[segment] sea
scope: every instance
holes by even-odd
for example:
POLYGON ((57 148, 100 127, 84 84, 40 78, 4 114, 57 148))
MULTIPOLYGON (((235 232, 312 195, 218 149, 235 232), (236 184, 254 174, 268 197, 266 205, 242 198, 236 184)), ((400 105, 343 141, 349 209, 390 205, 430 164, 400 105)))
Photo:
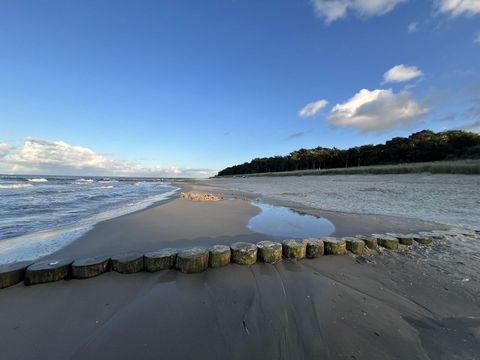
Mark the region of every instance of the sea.
POLYGON ((153 179, 57 176, 22 176, 0 175, 0 264, 36 259, 54 252, 67 245, 90 230, 96 223, 143 209, 173 196, 179 189, 163 179, 153 179))

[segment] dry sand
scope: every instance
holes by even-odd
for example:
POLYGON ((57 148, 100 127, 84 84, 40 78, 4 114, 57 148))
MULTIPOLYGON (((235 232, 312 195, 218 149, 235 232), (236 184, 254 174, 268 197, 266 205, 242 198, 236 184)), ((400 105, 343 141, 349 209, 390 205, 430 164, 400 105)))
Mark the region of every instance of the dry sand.
MULTIPOLYGON (((276 265, 258 264, 248 267, 234 264, 200 274, 185 275, 173 270, 150 274, 144 273, 129 275, 110 273, 88 280, 73 280, 27 287, 20 284, 0 291, 0 343, 1 359, 227 359, 477 359, 480 352, 480 285, 478 277, 478 251, 465 253, 455 242, 442 241, 429 248, 419 246, 409 249, 357 257, 351 255, 340 257, 328 256, 314 260, 284 261, 276 265)), ((148 250, 169 246, 179 247, 195 245, 227 244, 239 240, 259 241, 269 237, 251 233, 244 225, 258 210, 242 200, 225 200, 213 203, 196 203, 177 199, 156 207, 101 223, 83 237, 51 257, 62 257, 110 254, 131 250, 148 250)), ((355 233, 363 226, 373 231, 389 226, 427 228, 435 224, 413 221, 390 217, 337 214, 339 218, 333 219, 339 232, 355 233)), ((311 212, 319 209, 303 208, 311 212)))

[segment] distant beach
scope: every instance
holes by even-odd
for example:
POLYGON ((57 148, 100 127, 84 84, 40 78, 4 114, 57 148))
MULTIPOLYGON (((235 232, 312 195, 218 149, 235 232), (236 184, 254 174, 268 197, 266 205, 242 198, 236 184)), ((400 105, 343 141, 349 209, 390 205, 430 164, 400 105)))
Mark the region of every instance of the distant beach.
MULTIPOLYGON (((174 270, 126 275, 111 272, 89 280, 72 280, 26 287, 21 284, 0 291, 0 308, 7 309, 0 324, 2 355, 9 359, 58 358, 67 359, 140 357, 144 359, 170 358, 293 359, 331 358, 386 359, 474 359, 480 350, 478 331, 480 327, 480 289, 478 247, 479 240, 438 240, 430 247, 418 245, 396 251, 384 251, 363 256, 328 256, 299 262, 286 260, 274 265, 258 263, 252 266, 232 265, 198 274, 183 274, 174 270), (19 346, 20 341, 31 346, 19 346)), ((171 200, 144 210, 98 223, 80 238, 47 257, 51 259, 120 254, 132 250, 145 251, 168 247, 181 248, 247 241, 254 243, 268 239, 279 241, 281 237, 257 233, 248 228, 248 222, 262 211, 251 203, 254 199, 292 208, 299 212, 321 216, 334 224, 334 237, 376 232, 411 232, 449 227, 434 221, 438 214, 456 219, 457 211, 448 206, 432 212, 421 201, 408 218, 387 214, 402 207, 398 201, 384 214, 378 214, 379 205, 372 204, 370 213, 353 213, 325 210, 312 203, 323 196, 318 192, 325 177, 308 177, 308 186, 302 178, 249 179, 192 181, 173 184, 183 190, 218 194, 223 200, 210 202, 196 202, 176 196, 171 200), (425 210, 424 220, 414 217, 425 210)), ((372 189, 389 178, 343 177, 333 184, 347 198, 353 182, 372 189)), ((421 188, 423 180, 416 177, 402 177, 397 180, 398 187, 405 186, 421 188)), ((473 197, 469 189, 477 179, 471 178, 472 183, 457 186, 457 196, 473 197)), ((387 203, 392 195, 378 190, 375 199, 387 203)), ((448 204, 449 192, 438 192, 436 202, 448 204)), ((451 179, 431 177, 429 181, 450 183, 451 179)))

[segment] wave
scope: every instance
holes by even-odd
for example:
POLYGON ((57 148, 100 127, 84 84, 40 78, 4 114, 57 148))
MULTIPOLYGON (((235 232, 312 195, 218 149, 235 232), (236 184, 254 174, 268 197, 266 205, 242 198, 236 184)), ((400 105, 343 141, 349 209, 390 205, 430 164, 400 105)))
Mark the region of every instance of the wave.
POLYGON ((92 179, 86 179, 82 178, 77 180, 76 179, 75 183, 80 183, 78 184, 85 183, 91 183, 95 181, 92 179))
POLYGON ((0 264, 4 264, 19 261, 34 260, 52 253, 60 249, 69 244, 90 230, 97 223, 140 210, 144 209, 151 205, 160 201, 168 199, 180 189, 176 188, 166 192, 152 196, 123 207, 106 211, 78 221, 72 224, 35 232, 11 238, 5 239, 0 241, 0 264))
POLYGON ((110 185, 111 186, 104 186, 92 187, 89 189, 93 190, 106 189, 110 189, 114 187, 110 185))
POLYGON ((48 180, 44 178, 27 178, 26 181, 31 182, 48 182, 48 180))
POLYGON ((0 184, 0 189, 12 189, 23 188, 30 187, 33 185, 29 184, 0 184))

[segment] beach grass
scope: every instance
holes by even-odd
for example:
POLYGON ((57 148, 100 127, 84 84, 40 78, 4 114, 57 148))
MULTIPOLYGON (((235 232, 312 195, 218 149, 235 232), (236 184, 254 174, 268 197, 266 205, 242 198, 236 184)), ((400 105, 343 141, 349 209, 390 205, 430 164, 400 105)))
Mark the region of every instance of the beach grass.
MULTIPOLYGON (((480 174, 480 158, 473 160, 463 160, 441 161, 429 162, 409 163, 393 165, 385 165, 365 166, 342 168, 322 169, 300 170, 295 171, 275 172, 248 174, 244 174, 239 176, 253 177, 266 176, 296 176, 319 175, 364 175, 387 174, 406 174, 421 173, 444 174, 467 174, 469 175, 480 174)), ((240 175, 221 176, 224 177, 232 177, 240 175)))

